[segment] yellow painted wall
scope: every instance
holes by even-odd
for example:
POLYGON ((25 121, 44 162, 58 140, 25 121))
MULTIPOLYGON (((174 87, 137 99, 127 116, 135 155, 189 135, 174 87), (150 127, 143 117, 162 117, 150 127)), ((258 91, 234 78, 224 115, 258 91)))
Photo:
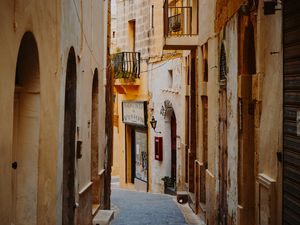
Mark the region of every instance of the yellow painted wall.
MULTIPOLYGON (((125 94, 118 94, 117 100, 119 121, 118 122, 118 132, 115 132, 114 141, 114 164, 117 165, 120 178, 120 183, 121 187, 126 187, 133 188, 133 185, 126 185, 126 163, 125 159, 126 149, 126 142, 125 137, 129 137, 131 135, 125 129, 125 125, 122 121, 122 101, 148 101, 148 90, 147 69, 148 69, 146 61, 149 55, 148 48, 149 47, 147 33, 149 25, 149 5, 146 0, 140 1, 141 0, 129 1, 117 1, 117 33, 116 31, 117 41, 116 46, 122 51, 132 51, 132 41, 128 38, 133 36, 129 34, 128 25, 129 21, 135 20, 135 51, 141 53, 141 66, 140 68, 141 72, 139 80, 140 85, 137 89, 127 88, 128 92, 125 94)), ((152 169, 148 167, 148 173, 152 169)), ((130 173, 130 168, 127 169, 130 173)), ((115 174, 117 174, 117 170, 115 174)))
MULTIPOLYGON (((79 137, 83 142, 83 159, 77 164, 79 190, 90 182, 90 129, 88 125, 91 115, 91 88, 94 70, 98 67, 99 75, 99 93, 100 105, 104 106, 104 85, 103 80, 104 72, 103 68, 105 56, 104 46, 105 40, 104 5, 103 1, 86 1, 82 7, 80 1, 75 1, 79 11, 83 14, 79 15, 82 25, 78 20, 73 1, 17 1, 4 0, 0 4, 0 14, 2 18, 0 25, 1 29, 0 36, 0 65, 2 72, 0 79, 0 124, 0 149, 1 153, 0 164, 0 219, 2 224, 10 224, 12 220, 12 169, 13 111, 16 65, 20 42, 25 32, 32 32, 36 40, 39 54, 40 84, 40 135, 39 139, 40 143, 38 159, 38 176, 37 213, 36 224, 61 224, 62 210, 62 172, 63 130, 65 78, 69 49, 73 46, 75 50, 77 59, 77 126, 81 128, 79 137), (84 30, 88 44, 84 40, 82 30, 84 30), (93 53, 90 52, 89 47, 93 49, 93 53)), ((101 107, 100 112, 100 132, 99 139, 101 156, 99 160, 101 167, 103 167, 105 139, 104 126, 105 107, 101 107)), ((23 223, 26 224, 26 218, 23 223)))

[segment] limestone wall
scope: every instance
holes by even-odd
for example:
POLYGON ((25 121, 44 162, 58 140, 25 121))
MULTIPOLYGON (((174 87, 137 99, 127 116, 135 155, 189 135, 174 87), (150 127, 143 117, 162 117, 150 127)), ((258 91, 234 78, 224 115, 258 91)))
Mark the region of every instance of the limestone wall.
MULTIPOLYGON (((40 100, 39 141, 37 170, 38 174, 36 200, 37 208, 29 209, 28 213, 32 218, 28 220, 24 217, 23 224, 61 224, 62 214, 62 174, 64 111, 64 101, 67 60, 70 48, 74 47, 77 60, 77 125, 79 129, 78 139, 83 140, 83 156, 76 166, 78 177, 77 181, 78 187, 77 192, 90 182, 90 139, 91 133, 89 123, 91 116, 91 95, 93 74, 96 67, 99 72, 99 105, 104 105, 104 73, 103 66, 105 62, 105 23, 104 19, 105 13, 104 3, 100 1, 75 2, 78 10, 71 1, 0 1, 0 14, 4 17, 1 21, 0 47, 0 62, 3 74, 0 79, 0 108, 1 122, 0 135, 1 163, 0 200, 1 204, 0 211, 0 219, 5 224, 10 224, 14 219, 14 212, 12 203, 14 186, 12 187, 13 171, 11 165, 13 161, 13 126, 15 79, 17 59, 21 40, 25 32, 30 31, 36 40, 38 52, 40 85, 40 100), (77 11, 79 15, 78 20, 77 11)), ((101 153, 99 169, 103 168, 105 139, 104 130, 104 119, 105 107, 101 107, 99 115, 100 125, 99 141, 100 145, 99 149, 101 153)), ((22 170, 22 164, 16 168, 22 170)), ((34 127, 26 127, 29 131, 34 127)), ((20 188, 22 184, 17 184, 20 188)))

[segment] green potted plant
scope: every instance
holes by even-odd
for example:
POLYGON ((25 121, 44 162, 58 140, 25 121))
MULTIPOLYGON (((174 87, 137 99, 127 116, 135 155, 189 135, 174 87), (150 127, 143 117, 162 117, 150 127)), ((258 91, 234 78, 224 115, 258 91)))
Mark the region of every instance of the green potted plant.
POLYGON ((176 195, 175 186, 175 180, 172 178, 168 176, 166 176, 161 179, 162 180, 164 181, 164 192, 165 194, 176 195))
POLYGON ((180 31, 181 26, 181 22, 178 20, 176 20, 172 26, 172 30, 173 32, 177 32, 180 31))

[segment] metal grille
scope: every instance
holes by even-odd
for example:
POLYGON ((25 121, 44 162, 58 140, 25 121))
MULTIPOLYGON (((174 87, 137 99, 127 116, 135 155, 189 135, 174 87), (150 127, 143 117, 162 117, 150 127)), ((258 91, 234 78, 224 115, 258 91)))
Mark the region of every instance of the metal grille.
POLYGON ((299 224, 300 218, 300 12, 300 4, 299 0, 288 0, 283 1, 284 5, 283 17, 284 57, 283 61, 284 65, 284 105, 283 107, 284 115, 283 146, 284 144, 283 153, 283 224, 286 225, 299 224))
MULTIPOLYGON (((192 10, 194 9, 189 5, 187 6, 182 6, 182 2, 181 1, 181 6, 176 6, 176 4, 169 5, 169 0, 165 0, 164 5, 164 35, 169 37, 174 36, 190 36, 197 35, 198 31, 197 26, 193 27, 193 22, 199 22, 195 19, 199 16, 194 14, 197 12, 192 10)), ((192 6, 195 7, 197 6, 192 6)))
POLYGON ((227 71, 226 54, 225 49, 223 43, 221 47, 220 60, 220 81, 226 80, 227 76, 227 71))
POLYGON ((138 52, 122 52, 120 53, 114 54, 112 58, 112 64, 114 76, 115 79, 122 78, 133 78, 131 79, 139 78, 140 72, 140 53, 138 52))

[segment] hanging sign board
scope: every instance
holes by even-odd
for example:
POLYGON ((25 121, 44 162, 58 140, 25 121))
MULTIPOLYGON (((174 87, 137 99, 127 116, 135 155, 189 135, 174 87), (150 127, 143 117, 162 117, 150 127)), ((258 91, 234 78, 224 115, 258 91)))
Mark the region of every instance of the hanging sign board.
POLYGON ((122 119, 123 123, 129 124, 137 126, 141 126, 146 127, 147 125, 147 102, 145 101, 123 101, 122 104, 122 119))

